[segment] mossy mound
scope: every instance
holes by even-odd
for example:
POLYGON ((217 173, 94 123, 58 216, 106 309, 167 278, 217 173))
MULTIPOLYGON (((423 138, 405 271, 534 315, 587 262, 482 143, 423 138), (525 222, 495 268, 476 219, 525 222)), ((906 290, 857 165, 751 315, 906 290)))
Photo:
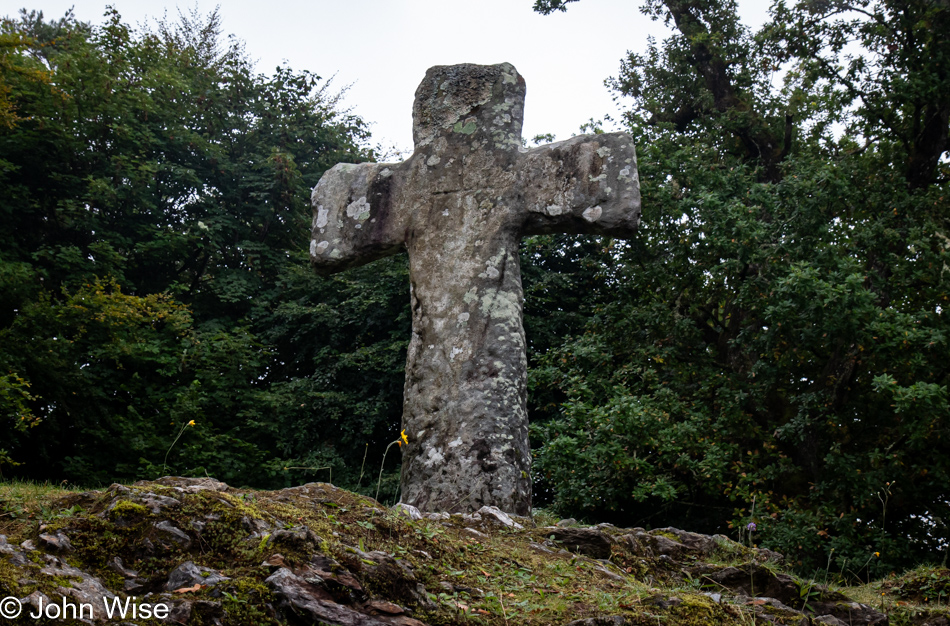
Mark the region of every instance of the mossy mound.
MULTIPOLYGON (((912 617, 898 586, 889 587, 887 607, 857 603, 840 593, 780 572, 782 556, 766 550, 750 549, 721 536, 710 537, 674 529, 556 526, 540 527, 529 518, 514 518, 487 508, 474 515, 421 514, 410 506, 384 507, 374 500, 320 482, 272 492, 235 489, 212 479, 170 478, 51 498, 0 526, 0 595, 20 600, 24 612, 9 624, 45 623, 29 617, 53 606, 71 618, 46 619, 49 624, 122 622, 115 612, 116 603, 127 608, 126 624, 182 623, 199 625, 306 624, 425 626, 457 624, 615 626, 630 624, 884 624, 912 617), (90 605, 94 614, 71 612, 90 605), (131 605, 143 608, 132 618, 131 605), (111 619, 104 605, 114 607, 111 619)), ((946 609, 931 605, 920 622, 918 605, 914 623, 938 623, 946 609)))

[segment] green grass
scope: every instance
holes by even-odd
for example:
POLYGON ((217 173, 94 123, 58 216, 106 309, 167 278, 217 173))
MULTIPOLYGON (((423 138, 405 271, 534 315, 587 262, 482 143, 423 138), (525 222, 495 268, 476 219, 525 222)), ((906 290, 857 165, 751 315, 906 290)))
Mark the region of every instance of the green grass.
MULTIPOLYGON (((265 616, 267 603, 273 600, 263 580, 268 574, 260 562, 278 550, 288 563, 304 564, 314 550, 327 554, 355 573, 370 564, 353 551, 383 551, 410 565, 430 595, 431 608, 418 610, 417 617, 433 626, 455 624, 546 626, 597 615, 625 615, 636 623, 685 624, 750 624, 754 622, 750 606, 712 603, 702 592, 720 591, 681 570, 688 562, 672 568, 660 560, 641 558, 618 547, 607 564, 573 554, 543 552, 532 546, 546 539, 543 527, 557 522, 557 516, 538 510, 533 521, 540 527, 515 531, 486 528, 487 538, 470 536, 457 516, 446 523, 426 520, 412 521, 388 509, 382 511, 374 500, 328 486, 318 497, 294 490, 278 492, 242 490, 184 495, 159 484, 131 488, 132 494, 115 498, 104 491, 83 494, 80 488, 9 480, 0 484, 0 531, 13 543, 36 538, 41 520, 52 532, 61 528, 76 547, 69 562, 114 585, 121 583, 106 563, 113 555, 154 581, 164 580, 171 565, 190 558, 233 578, 226 602, 229 612, 255 623, 275 623, 265 616), (161 517, 181 528, 190 528, 190 519, 208 520, 199 541, 188 553, 172 547, 170 553, 143 558, 136 546, 161 517), (318 538, 317 543, 273 545, 265 538, 248 542, 241 518, 265 519, 274 529, 307 526, 318 538), (146 491, 178 498, 182 506, 155 515, 131 500, 146 491), (682 603, 668 608, 656 605, 655 599, 675 596, 682 603), (620 581, 603 572, 604 568, 624 576, 620 581), (115 508, 107 515, 101 515, 111 502, 115 508)), ((888 614, 894 626, 909 625, 922 614, 947 615, 950 574, 944 567, 922 566, 912 571, 865 585, 834 588, 847 596, 888 614)), ((737 543, 723 540, 706 564, 747 566, 753 553, 737 543)), ((374 597, 383 597, 402 605, 412 602, 392 593, 399 581, 364 574, 364 584, 374 597)), ((807 588, 821 581, 800 581, 807 588)), ((777 565, 762 564, 778 572, 777 565)))

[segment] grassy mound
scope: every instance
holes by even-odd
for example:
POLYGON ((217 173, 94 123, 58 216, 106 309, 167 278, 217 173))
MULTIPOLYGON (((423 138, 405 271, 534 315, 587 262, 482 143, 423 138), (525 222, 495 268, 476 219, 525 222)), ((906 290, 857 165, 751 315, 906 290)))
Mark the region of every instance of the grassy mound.
MULTIPOLYGON (((43 606, 93 604, 132 598, 132 603, 168 606, 168 623, 209 624, 390 624, 400 626, 464 624, 520 625, 729 624, 947 624, 950 571, 927 567, 857 588, 830 588, 783 573, 780 554, 743 546, 722 536, 709 537, 674 529, 622 529, 607 525, 591 527, 554 526, 551 519, 508 518, 488 510, 476 515, 420 515, 410 508, 386 508, 374 500, 320 482, 277 491, 236 490, 211 479, 168 478, 98 491, 77 492, 22 484, 0 484, 0 594, 20 599, 24 612, 10 623, 44 623, 27 617, 43 606)), ((99 611, 73 623, 101 623, 110 621, 99 611)), ((126 623, 157 624, 163 620, 140 616, 126 623)), ((64 624, 71 620, 51 619, 47 623, 64 624)))

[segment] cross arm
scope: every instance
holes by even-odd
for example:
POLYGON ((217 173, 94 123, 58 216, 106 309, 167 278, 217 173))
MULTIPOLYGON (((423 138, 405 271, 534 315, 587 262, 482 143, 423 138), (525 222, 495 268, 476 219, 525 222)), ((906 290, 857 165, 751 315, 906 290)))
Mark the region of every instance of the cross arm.
POLYGON ((311 263, 318 272, 329 273, 360 265, 399 252, 405 240, 405 222, 395 208, 398 204, 394 196, 399 186, 396 181, 398 166, 390 164, 365 163, 361 164, 338 164, 324 174, 312 192, 313 217, 310 250, 311 263))
POLYGON ((518 178, 526 212, 523 233, 527 235, 561 232, 585 234, 601 234, 624 238, 632 236, 639 225, 641 208, 636 153, 632 138, 626 133, 607 133, 595 135, 584 135, 526 151, 521 156, 518 178))

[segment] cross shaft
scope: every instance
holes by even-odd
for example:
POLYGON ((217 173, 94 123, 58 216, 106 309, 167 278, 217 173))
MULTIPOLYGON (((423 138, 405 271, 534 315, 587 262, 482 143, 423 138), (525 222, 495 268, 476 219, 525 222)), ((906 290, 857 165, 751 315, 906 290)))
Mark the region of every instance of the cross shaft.
POLYGON ((635 152, 630 136, 620 133, 583 136, 526 151, 520 148, 525 82, 512 65, 464 65, 431 67, 417 91, 413 111, 415 151, 403 164, 338 164, 323 176, 313 192, 314 219, 310 251, 314 266, 321 271, 336 271, 409 249, 413 331, 408 350, 402 424, 410 440, 403 448, 402 501, 429 511, 472 511, 489 504, 522 515, 530 513, 531 487, 526 400, 526 361, 518 244, 523 235, 563 232, 632 237, 639 223, 640 201, 635 152))

